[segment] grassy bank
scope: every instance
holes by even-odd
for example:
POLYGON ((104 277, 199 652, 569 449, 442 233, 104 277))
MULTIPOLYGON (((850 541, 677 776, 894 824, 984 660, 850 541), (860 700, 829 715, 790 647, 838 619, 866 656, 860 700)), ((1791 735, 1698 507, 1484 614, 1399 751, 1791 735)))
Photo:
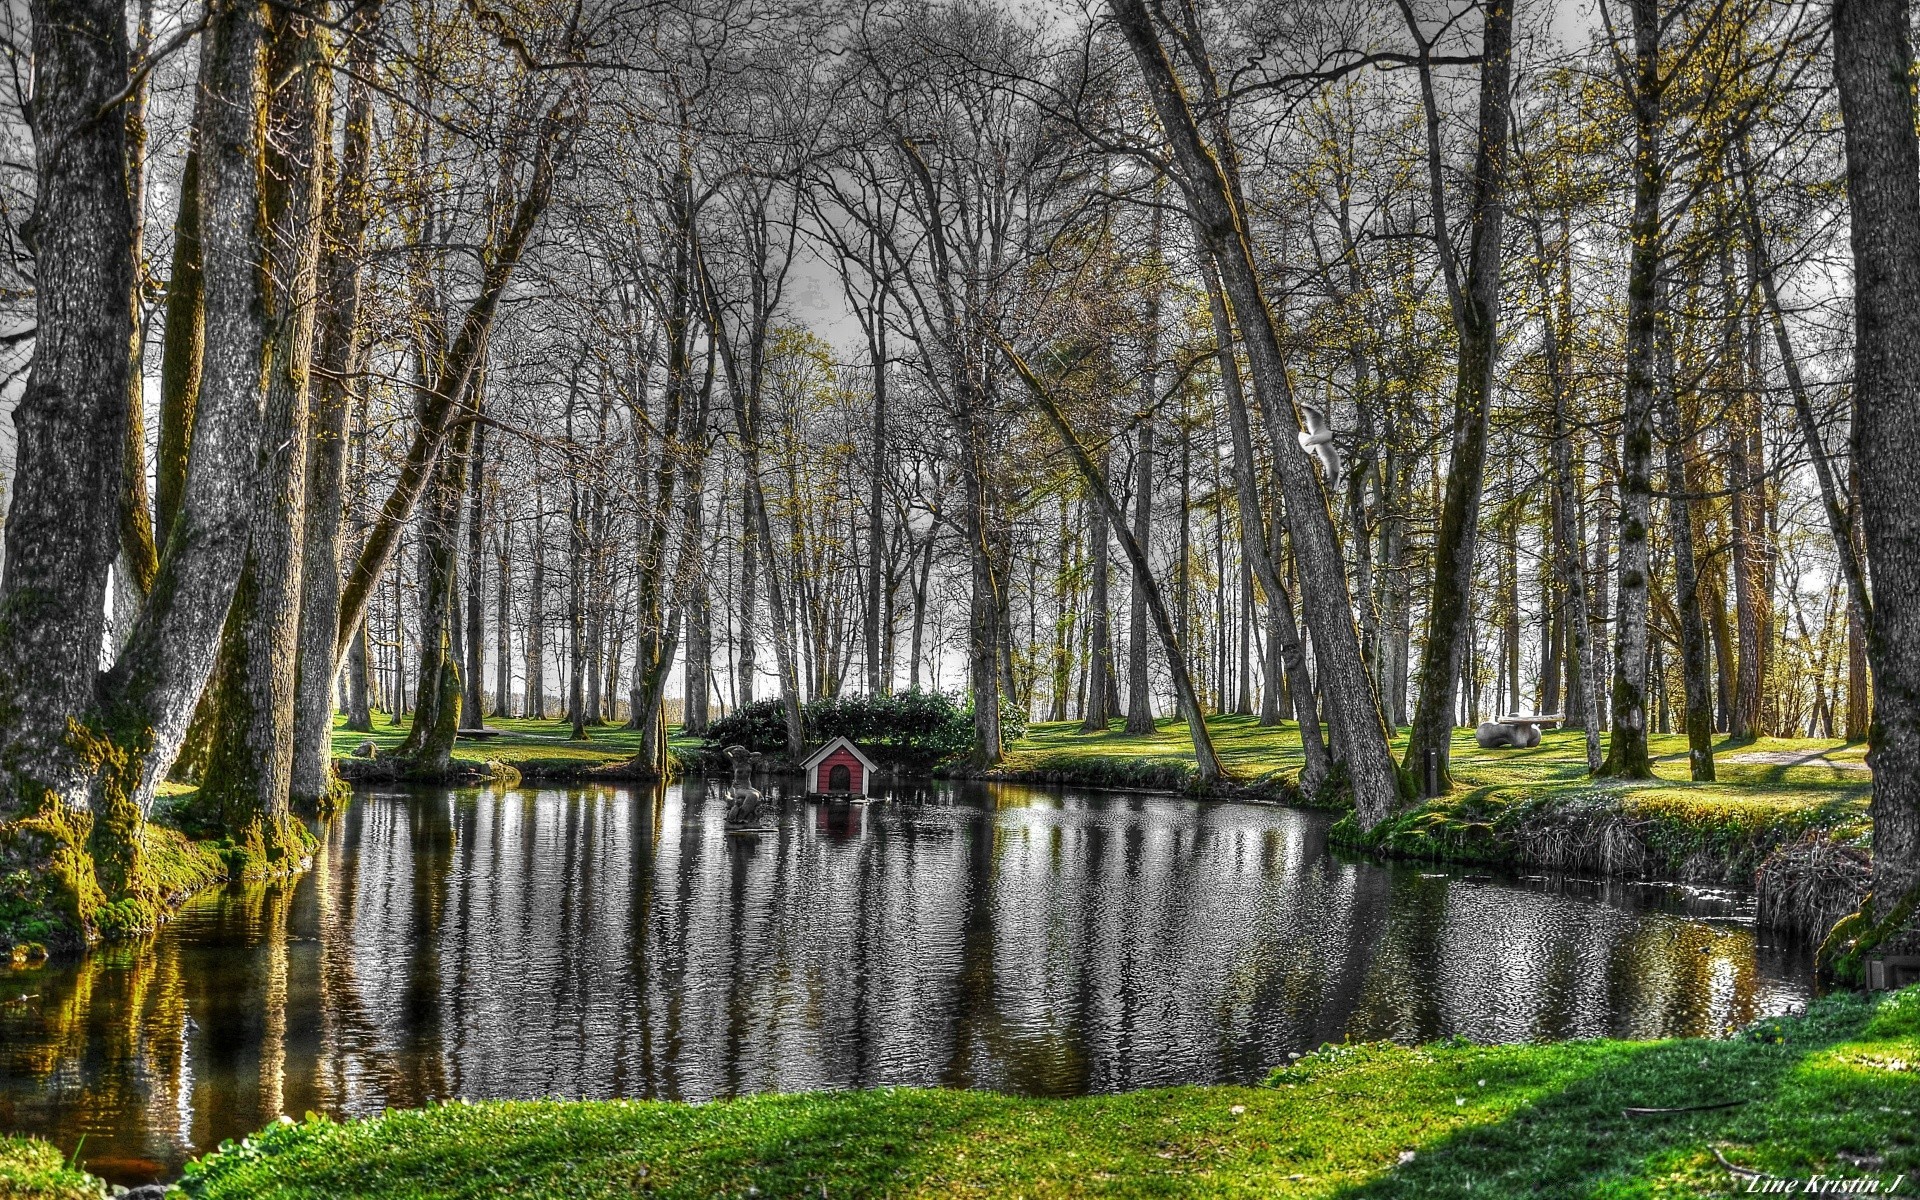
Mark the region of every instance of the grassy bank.
POLYGON ((653 1102, 455 1104, 343 1124, 320 1120, 274 1127, 191 1167, 186 1193, 209 1200, 276 1200, 533 1197, 1224 1196, 1558 1196, 1663 1197, 1737 1194, 1754 1178, 1869 1177, 1888 1183, 1920 1164, 1920 988, 1873 1003, 1845 994, 1817 1002, 1806 1016, 1769 1021, 1728 1039, 1481 1047, 1459 1042, 1416 1048, 1381 1045, 1327 1047, 1272 1075, 1265 1086, 1166 1089, 1070 1100, 1037 1100, 978 1092, 908 1089, 761 1097, 699 1105, 653 1102))
MULTIPOLYGON (((1863 763, 1864 747, 1829 740, 1771 739, 1716 747, 1717 782, 1690 782, 1683 735, 1655 735, 1651 740, 1657 778, 1643 781, 1597 781, 1587 777, 1582 733, 1553 730, 1534 749, 1483 750, 1463 729, 1456 733, 1451 756, 1457 788, 1451 795, 1413 807, 1367 835, 1343 821, 1334 836, 1346 844, 1396 856, 1750 884, 1763 863, 1784 847, 1813 844, 1843 849, 1865 845, 1871 782, 1863 763)), ((1083 735, 1075 722, 1037 725, 1012 748, 1005 767, 1013 776, 1092 786, 1188 787, 1194 770, 1191 742, 1182 723, 1165 721, 1149 736, 1133 737, 1118 730, 1083 735)), ((1208 722, 1220 756, 1241 792, 1311 803, 1295 786, 1302 761, 1296 726, 1261 727, 1249 717, 1220 717, 1208 722)), ((1404 748, 1404 732, 1395 738, 1397 752, 1404 748)))
POLYGON ((105 1186, 99 1179, 74 1166, 51 1144, 34 1139, 0 1135, 0 1197, 9 1200, 96 1200, 105 1193, 105 1186))
MULTIPOLYGON (((619 725, 588 726, 586 741, 570 740, 571 724, 565 720, 488 717, 486 728, 499 731, 499 736, 482 740, 458 739, 452 754, 456 764, 478 770, 496 764, 507 766, 530 781, 577 777, 612 768, 633 758, 640 749, 640 732, 619 725)), ((377 756, 393 755, 409 731, 406 718, 396 725, 386 713, 374 713, 371 733, 346 730, 344 716, 336 714, 333 732, 333 752, 337 761, 354 759, 356 750, 371 740, 377 756)), ((700 746, 698 739, 684 739, 675 734, 669 737, 670 757, 700 746)))

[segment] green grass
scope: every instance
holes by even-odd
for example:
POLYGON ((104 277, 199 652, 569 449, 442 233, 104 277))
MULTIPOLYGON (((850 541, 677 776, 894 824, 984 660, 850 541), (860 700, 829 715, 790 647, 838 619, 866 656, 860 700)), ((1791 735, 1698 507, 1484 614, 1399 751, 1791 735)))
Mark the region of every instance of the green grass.
MULTIPOLYGON (((566 767, 591 768, 630 760, 639 750, 640 732, 617 725, 589 726, 587 741, 570 741, 571 725, 566 720, 488 717, 485 727, 502 731, 501 736, 481 741, 462 739, 456 741, 453 758, 471 763, 502 762, 519 768, 531 764, 547 770, 566 767)), ((386 713, 374 712, 372 732, 347 731, 344 716, 336 713, 333 730, 333 753, 338 759, 350 756, 355 748, 371 738, 381 756, 394 752, 406 736, 409 725, 406 717, 396 726, 386 713)), ((676 752, 689 751, 701 745, 698 739, 684 738, 675 727, 670 732, 669 749, 676 752)))
MULTIPOLYGON (((1469 729, 1455 732, 1451 757, 1456 789, 1451 795, 1413 808, 1365 837, 1347 823, 1341 840, 1398 855, 1489 862, 1535 862, 1563 855, 1554 865, 1604 868, 1620 847, 1595 840, 1609 825, 1632 830, 1639 858, 1617 864, 1624 873, 1686 873, 1693 877, 1745 878, 1774 847, 1810 834, 1861 842, 1867 835, 1868 772, 1838 764, 1860 763, 1865 747, 1831 740, 1768 739, 1716 747, 1717 782, 1690 782, 1684 735, 1654 735, 1655 780, 1602 782, 1587 776, 1582 732, 1548 731, 1537 748, 1479 749, 1469 729), (1738 761, 1753 755, 1792 761, 1738 761)), ((1009 772, 1093 786, 1186 787, 1194 773, 1191 741, 1182 722, 1164 721, 1152 735, 1135 737, 1118 730, 1084 735, 1075 722, 1038 724, 1010 750, 1005 766, 1009 772)), ((1252 793, 1313 803, 1294 788, 1303 760, 1295 724, 1262 728, 1251 717, 1215 717, 1208 724, 1223 764, 1239 786, 1252 793)), ((1395 753, 1404 751, 1406 731, 1395 736, 1395 753)))
POLYGON ((39 1139, 0 1135, 0 1198, 7 1200, 99 1200, 107 1194, 102 1181, 70 1164, 55 1146, 39 1139))
POLYGON ((1327 1047, 1274 1074, 1265 1087, 1175 1088, 1069 1100, 1035 1100, 981 1092, 900 1089, 751 1098, 699 1105, 658 1102, 532 1102, 447 1105, 343 1124, 317 1119, 274 1127, 189 1169, 188 1194, 213 1200, 279 1200, 519 1197, 1074 1197, 1664 1197, 1738 1194, 1747 1184, 1720 1163, 1777 1176, 1893 1177, 1920 1167, 1920 988, 1874 1004, 1846 994, 1819 1001, 1805 1017, 1769 1021, 1728 1039, 1480 1047, 1460 1042, 1417 1048, 1380 1045, 1327 1047), (1627 1107, 1675 1108, 1731 1101, 1733 1108, 1628 1116, 1627 1107))

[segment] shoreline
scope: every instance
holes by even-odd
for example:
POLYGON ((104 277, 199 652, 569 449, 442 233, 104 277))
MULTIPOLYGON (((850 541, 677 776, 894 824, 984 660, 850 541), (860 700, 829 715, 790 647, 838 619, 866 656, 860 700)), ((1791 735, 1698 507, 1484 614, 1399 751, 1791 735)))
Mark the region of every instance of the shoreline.
POLYGON ((1592 782, 1575 754, 1584 735, 1551 732, 1538 749, 1483 751, 1473 746, 1470 729, 1456 733, 1455 758, 1461 775, 1482 769, 1448 796, 1408 806, 1372 831, 1360 831, 1345 798, 1306 795, 1298 785, 1299 742, 1290 725, 1258 727, 1245 718, 1215 718, 1209 722, 1218 743, 1231 739, 1236 755, 1221 757, 1239 777, 1205 791, 1194 787, 1191 744, 1180 727, 1166 721, 1151 738, 1081 733, 1076 725, 1042 726, 1013 750, 1008 767, 956 777, 1109 789, 1145 788, 1202 799, 1239 800, 1345 813, 1329 833, 1334 845, 1378 858, 1591 874, 1612 878, 1740 887, 1756 894, 1762 928, 1816 939, 1858 906, 1871 884, 1865 805, 1871 779, 1848 757, 1856 749, 1836 743, 1782 750, 1722 744, 1717 760, 1725 779, 1714 785, 1663 777, 1645 781, 1592 782))
MULTIPOLYGON (((1192 750, 1181 726, 1166 721, 1149 737, 1081 732, 1075 723, 1036 726, 991 770, 939 767, 926 778, 1149 792, 1196 799, 1290 806, 1349 815, 1335 821, 1329 838, 1343 849, 1385 860, 1444 862, 1740 888, 1756 894, 1762 928, 1815 939, 1858 905, 1871 884, 1864 804, 1868 777, 1837 743, 1785 750, 1721 745, 1722 784, 1695 785, 1669 776, 1646 781, 1591 781, 1573 755, 1581 737, 1556 730, 1535 750, 1480 751, 1462 729, 1455 756, 1465 783, 1450 796, 1412 805, 1370 832, 1357 829, 1348 801, 1334 793, 1308 794, 1298 784, 1299 740, 1290 724, 1263 727, 1232 717, 1212 719, 1230 777, 1208 789, 1195 788, 1192 750)), ((597 741, 564 744, 571 754, 555 755, 552 735, 520 734, 496 758, 456 758, 446 774, 424 778, 393 759, 337 757, 341 777, 354 783, 409 782, 448 786, 651 783, 660 778, 650 770, 637 770, 609 730, 597 741)), ((697 741, 675 739, 669 776, 712 773, 697 741)))
MULTIPOLYGON (((1730 1194, 1756 1178, 1879 1179, 1920 1172, 1920 1146, 1912 1135, 1920 1098, 1920 986, 1871 998, 1842 993, 1816 1000, 1802 1013, 1761 1020, 1730 1036, 1648 1041, 1589 1040, 1483 1045, 1456 1039, 1426 1045, 1327 1043, 1248 1084, 1189 1085, 1050 1100, 944 1087, 754 1095, 705 1103, 641 1100, 451 1101, 349 1121, 287 1119, 193 1161, 168 1194, 202 1200, 284 1200, 321 1195, 400 1200, 430 1195, 494 1194, 531 1200, 634 1195, 790 1197, 1016 1195, 1067 1197, 1100 1195, 1333 1197, 1459 1195, 1481 1196, 1730 1194)), ((100 1200, 105 1190, 44 1142, 0 1137, 0 1183, 33 1200, 100 1200)))

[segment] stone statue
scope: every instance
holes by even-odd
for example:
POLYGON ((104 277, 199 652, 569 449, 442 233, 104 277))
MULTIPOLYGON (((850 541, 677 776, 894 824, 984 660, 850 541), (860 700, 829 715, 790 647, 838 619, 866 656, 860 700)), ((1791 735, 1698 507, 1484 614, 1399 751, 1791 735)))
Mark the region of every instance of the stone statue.
POLYGON ((727 748, 725 752, 732 762, 733 779, 726 793, 727 804, 725 821, 731 825, 750 825, 758 820, 762 804, 762 793, 752 784, 751 775, 754 755, 743 746, 735 745, 727 748))
POLYGON ((1331 493, 1336 491, 1342 476, 1342 463, 1333 442, 1334 435, 1331 423, 1322 409, 1306 401, 1298 401, 1297 405, 1304 425, 1304 431, 1296 436, 1303 452, 1318 459, 1325 473, 1327 490, 1331 493))
POLYGON ((1541 742, 1541 729, 1536 723, 1516 721, 1512 722, 1483 722, 1476 728, 1476 743, 1483 748, 1532 748, 1541 742))

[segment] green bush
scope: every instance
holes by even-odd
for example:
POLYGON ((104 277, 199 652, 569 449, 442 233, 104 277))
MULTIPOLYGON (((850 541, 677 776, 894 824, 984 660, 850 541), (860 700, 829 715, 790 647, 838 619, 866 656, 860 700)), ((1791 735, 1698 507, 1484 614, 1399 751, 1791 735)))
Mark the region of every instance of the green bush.
POLYGON ((105 1184, 66 1159, 54 1145, 35 1138, 0 1135, 0 1196, 15 1200, 102 1200, 108 1194, 105 1184))
MULTIPOLYGON (((944 761, 966 754, 973 746, 971 714, 948 696, 918 690, 887 696, 820 699, 803 706, 802 715, 807 738, 816 745, 843 735, 861 746, 885 769, 906 774, 923 774, 944 761)), ((758 753, 780 754, 785 752, 785 723, 780 699, 756 701, 712 723, 704 738, 715 751, 738 744, 758 753)))

